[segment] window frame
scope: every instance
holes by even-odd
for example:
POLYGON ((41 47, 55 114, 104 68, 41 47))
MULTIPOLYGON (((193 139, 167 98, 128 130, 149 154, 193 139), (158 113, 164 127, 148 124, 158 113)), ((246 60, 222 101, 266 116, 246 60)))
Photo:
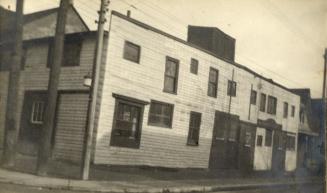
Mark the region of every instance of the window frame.
POLYGON ((291 117, 295 117, 295 105, 291 105, 291 117))
MULTIPOLYGON (((66 37, 64 41, 64 43, 62 59, 60 67, 75 67, 80 66, 80 62, 82 49, 83 43, 83 39, 79 37, 73 37, 75 38, 70 37, 66 37), (66 63, 65 61, 67 56, 64 54, 68 54, 67 53, 65 50, 69 44, 70 45, 72 44, 77 45, 77 58, 75 63, 71 64, 66 63)), ((54 56, 54 39, 51 39, 48 44, 48 48, 47 63, 47 68, 51 68, 53 60, 52 59, 54 56)))
POLYGON ((268 102, 267 109, 267 113, 272 115, 276 115, 277 111, 277 105, 278 101, 276 97, 269 95, 268 96, 268 102))
POLYGON ((163 92, 164 92, 172 94, 177 94, 178 86, 179 69, 179 60, 168 56, 166 56, 165 68, 164 77, 164 81, 163 92), (167 70, 165 69, 167 69, 168 61, 173 62, 176 66, 175 76, 172 76, 167 74, 167 70), (167 77, 170 78, 174 79, 173 91, 168 90, 165 86, 166 84, 167 77))
POLYGON ((287 102, 284 102, 283 105, 283 118, 287 118, 288 116, 288 106, 289 106, 287 102))
POLYGON ((218 94, 218 86, 219 74, 219 70, 212 67, 210 67, 209 71, 208 84, 208 88, 207 95, 210 97, 217 98, 218 94), (217 74, 215 82, 211 82, 210 79, 210 74, 212 71, 216 72, 216 76, 217 74), (215 92, 212 96, 211 93, 209 91, 211 90, 209 89, 211 85, 215 86, 215 92))
MULTIPOLYGON (((148 116, 148 125, 152 126, 165 128, 172 129, 173 122, 174 110, 174 104, 164 102, 155 100, 151 100, 148 116), (152 114, 151 115, 152 106, 153 104, 157 104, 170 106, 171 108, 170 123, 169 125, 165 125, 161 123, 157 123, 151 122, 151 118, 152 114)), ((163 110, 161 108, 161 114, 163 110)))
POLYGON ((201 128, 202 114, 198 112, 191 111, 190 113, 189 126, 189 130, 187 140, 187 145, 192 146, 199 146, 200 130, 201 128), (198 124, 198 129, 196 126, 192 125, 192 116, 193 114, 194 118, 199 118, 198 121, 197 126, 198 124), (194 130, 197 130, 197 136, 194 137, 196 138, 195 141, 193 137, 194 131, 194 130))
POLYGON ((236 81, 230 80, 228 80, 227 91, 227 95, 232 97, 236 97, 237 85, 236 81))
POLYGON ((144 106, 150 103, 143 101, 129 97, 124 96, 115 94, 112 95, 115 99, 115 105, 114 114, 111 133, 110 146, 139 149, 140 147, 141 137, 143 121, 144 113, 144 106), (114 135, 115 130, 118 130, 115 128, 116 126, 119 111, 118 109, 120 104, 128 105, 131 106, 139 108, 139 113, 138 128, 136 132, 137 133, 135 138, 131 138, 126 136, 119 136, 114 135))
POLYGON ((126 39, 124 43, 123 54, 123 59, 139 64, 140 62, 141 50, 141 46, 137 44, 131 42, 127 40, 126 39), (137 58, 135 61, 133 58, 129 57, 128 58, 127 49, 126 50, 127 46, 131 46, 135 48, 137 48, 138 53, 137 54, 137 58))
POLYGON ((32 108, 30 118, 30 122, 31 124, 42 125, 44 120, 45 106, 45 102, 41 100, 36 100, 38 101, 33 101, 32 106, 32 108), (38 104, 38 107, 36 111, 36 108, 36 104, 38 104), (41 109, 39 108, 40 104, 42 104, 41 109), (36 114, 36 119, 34 119, 35 117, 35 112, 36 114), (41 117, 40 115, 41 113, 41 117))
POLYGON ((257 91, 252 89, 251 88, 250 101, 251 106, 252 105, 256 105, 257 103, 257 91))
POLYGON ((190 69, 190 73, 197 75, 198 74, 198 70, 199 62, 197 59, 193 58, 191 58, 190 69))
POLYGON ((265 93, 261 93, 260 96, 260 103, 259 110, 262 112, 266 112, 267 100, 267 95, 265 93))

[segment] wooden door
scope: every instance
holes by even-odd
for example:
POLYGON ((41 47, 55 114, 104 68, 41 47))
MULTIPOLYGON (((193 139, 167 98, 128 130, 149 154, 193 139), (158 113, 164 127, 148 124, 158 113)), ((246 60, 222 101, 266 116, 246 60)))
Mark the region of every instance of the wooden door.
POLYGON ((23 108, 21 116, 21 125, 19 135, 18 147, 18 151, 24 154, 32 155, 36 155, 38 150, 39 141, 40 141, 44 115, 45 108, 46 106, 47 96, 46 92, 36 91, 26 91, 24 98, 23 108))
POLYGON ((238 153, 239 131, 239 116, 232 115, 222 112, 217 111, 215 115, 215 119, 213 131, 212 145, 211 150, 209 164, 210 169, 234 169, 238 167, 238 153))
POLYGON ((281 131, 282 130, 275 130, 274 133, 273 141, 272 160, 272 171, 276 173, 284 172, 285 170, 285 164, 286 150, 285 152, 286 144, 286 133, 281 131))
POLYGON ((256 126, 254 125, 249 124, 245 123, 242 123, 240 129, 239 149, 239 167, 242 171, 244 173, 248 173, 252 171, 253 170, 254 160, 254 150, 255 146, 256 130, 256 126))

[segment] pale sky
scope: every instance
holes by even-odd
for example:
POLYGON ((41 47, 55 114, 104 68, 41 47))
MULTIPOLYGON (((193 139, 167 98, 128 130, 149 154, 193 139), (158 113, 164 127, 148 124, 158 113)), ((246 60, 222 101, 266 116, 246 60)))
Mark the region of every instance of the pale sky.
MULTIPOLYGON (((235 61, 265 76, 290 88, 309 87, 313 97, 321 97, 323 69, 324 62, 323 58, 324 50, 327 46, 327 0, 321 0, 111 0, 110 9, 124 13, 131 9, 131 17, 139 20, 183 39, 187 37, 187 25, 211 26, 219 28, 236 39, 236 52, 235 61)), ((100 0, 74 0, 75 6, 92 30, 97 30, 94 21, 98 17, 96 12, 99 8, 100 0)), ((29 13, 59 6, 59 0, 25 0, 25 13, 29 13)), ((5 7, 10 6, 14 11, 16 0, 0 0, 0 4, 5 7)))

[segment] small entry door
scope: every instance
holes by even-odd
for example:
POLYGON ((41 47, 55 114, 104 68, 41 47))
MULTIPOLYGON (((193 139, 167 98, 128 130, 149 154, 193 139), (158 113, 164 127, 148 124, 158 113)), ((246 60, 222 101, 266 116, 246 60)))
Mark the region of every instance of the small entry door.
POLYGON ((242 123, 241 126, 240 132, 239 147, 239 168, 245 173, 249 173, 253 170, 254 160, 254 152, 255 144, 256 132, 256 128, 254 125, 242 123))
POLYGON ((235 115, 231 115, 223 112, 216 111, 215 118, 213 133, 211 152, 210 156, 209 165, 210 169, 236 169, 238 166, 238 153, 239 131, 239 117, 235 115))
POLYGON ((273 142, 272 161, 272 171, 276 173, 283 172, 284 172, 285 168, 285 164, 286 150, 285 152, 286 144, 286 133, 281 131, 282 130, 275 130, 274 133, 273 142))
POLYGON ((39 141, 41 137, 41 133, 42 129, 44 114, 47 98, 46 92, 27 91, 25 94, 22 113, 21 116, 21 124, 19 136, 18 147, 18 151, 21 153, 31 155, 37 155, 39 141))

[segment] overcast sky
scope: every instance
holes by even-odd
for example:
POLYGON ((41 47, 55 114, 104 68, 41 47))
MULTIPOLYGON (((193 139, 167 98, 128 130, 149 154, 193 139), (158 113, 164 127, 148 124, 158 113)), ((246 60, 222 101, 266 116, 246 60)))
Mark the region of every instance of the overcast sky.
MULTIPOLYGON (((306 87, 311 89, 313 97, 321 97, 323 69, 323 56, 324 50, 327 45, 327 0, 322 0, 111 0, 110 9, 125 13, 127 9, 132 11, 132 17, 186 40, 187 25, 213 26, 217 27, 236 39, 236 61, 254 70, 263 75, 291 88, 306 87)), ((96 12, 99 8, 100 0, 74 0, 74 5, 92 29, 97 29, 94 20, 98 18, 96 12)), ((25 0, 25 13, 29 13, 59 6, 59 0, 25 0)), ((6 7, 10 6, 13 11, 15 0, 0 0, 0 4, 6 7)))

